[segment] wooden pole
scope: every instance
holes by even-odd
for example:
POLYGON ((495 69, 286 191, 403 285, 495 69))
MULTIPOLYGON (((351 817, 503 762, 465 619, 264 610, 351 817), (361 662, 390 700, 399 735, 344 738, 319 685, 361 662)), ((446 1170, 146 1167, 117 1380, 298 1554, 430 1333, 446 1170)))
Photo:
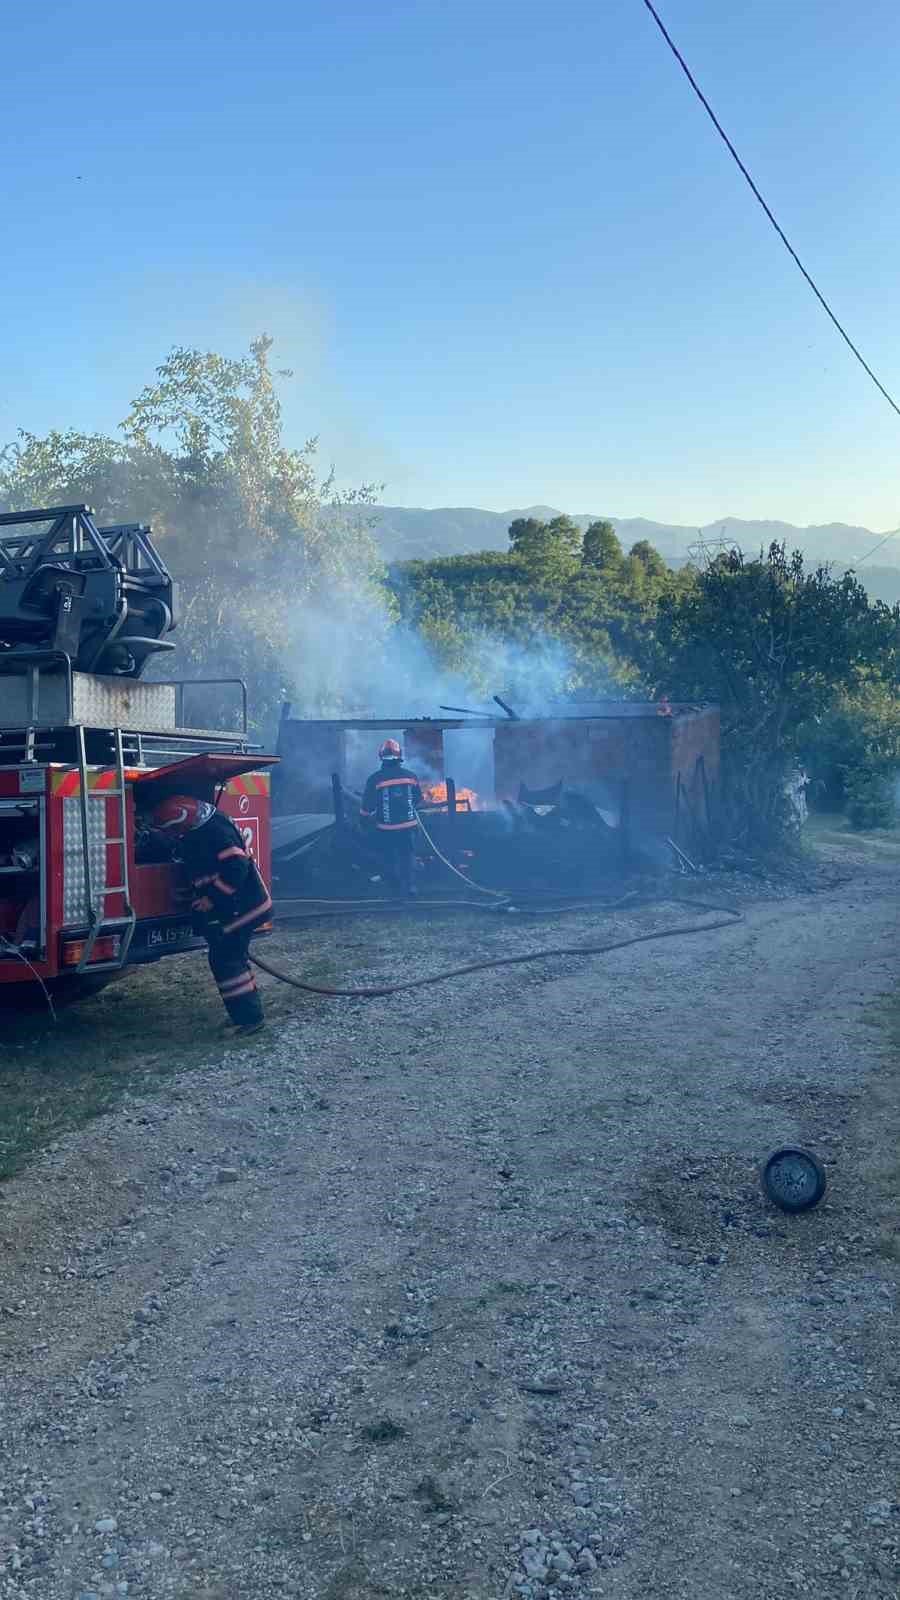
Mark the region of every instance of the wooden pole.
POLYGON ((331 778, 335 824, 339 832, 343 832, 346 822, 345 804, 344 793, 339 773, 332 773, 331 778))
POLYGON ((710 797, 709 786, 704 757, 702 753, 697 757, 697 765, 700 773, 704 798, 704 809, 707 832, 711 832, 712 824, 712 819, 710 807, 710 797))

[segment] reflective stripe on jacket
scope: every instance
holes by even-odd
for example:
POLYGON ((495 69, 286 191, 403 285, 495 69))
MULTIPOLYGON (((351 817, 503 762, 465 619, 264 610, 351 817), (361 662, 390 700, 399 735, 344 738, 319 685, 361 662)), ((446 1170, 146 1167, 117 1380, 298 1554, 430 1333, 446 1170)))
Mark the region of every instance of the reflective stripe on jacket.
POLYGON ((418 779, 397 761, 388 761, 367 780, 361 806, 360 817, 373 823, 379 831, 406 831, 417 827, 416 809, 424 803, 418 779))
POLYGON ((222 933, 227 934, 262 920, 272 907, 271 896, 234 822, 217 810, 207 823, 180 838, 178 853, 193 886, 201 900, 208 899, 211 904, 209 915, 217 922, 222 933))

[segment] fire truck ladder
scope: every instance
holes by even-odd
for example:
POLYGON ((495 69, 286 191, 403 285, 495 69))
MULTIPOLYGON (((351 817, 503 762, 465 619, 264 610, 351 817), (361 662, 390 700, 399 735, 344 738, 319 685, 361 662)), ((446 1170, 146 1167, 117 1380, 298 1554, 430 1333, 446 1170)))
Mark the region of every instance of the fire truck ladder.
POLYGON ((92 972, 121 969, 126 962, 136 923, 136 913, 131 903, 128 858, 127 823, 127 798, 122 731, 120 727, 114 730, 115 767, 117 787, 89 790, 84 727, 79 724, 77 731, 80 807, 85 889, 88 909, 89 934, 76 970, 82 973, 89 965, 92 972), (116 848, 121 863, 120 882, 99 889, 95 900, 91 862, 91 832, 89 807, 92 800, 102 802, 104 820, 107 800, 117 800, 118 830, 115 836, 107 836, 105 820, 103 835, 104 856, 107 849, 116 848), (113 959, 92 963, 93 952, 98 939, 117 934, 119 938, 119 952, 113 959), (106 916, 107 898, 117 894, 124 896, 124 913, 117 916, 106 916))

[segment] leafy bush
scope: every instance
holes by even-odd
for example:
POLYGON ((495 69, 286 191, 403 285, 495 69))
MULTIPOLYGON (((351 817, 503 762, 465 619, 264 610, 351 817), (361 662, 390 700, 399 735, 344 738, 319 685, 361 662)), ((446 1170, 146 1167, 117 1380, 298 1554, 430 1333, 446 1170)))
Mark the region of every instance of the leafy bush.
POLYGON ((849 774, 846 781, 847 803, 847 816, 853 829, 863 831, 891 827, 896 819, 893 782, 890 778, 873 770, 862 768, 849 774))
POLYGON ((895 819, 894 778, 900 767, 900 700, 891 682, 869 672, 853 687, 842 692, 828 712, 805 730, 803 756, 812 780, 813 798, 828 809, 845 810, 852 826, 861 829, 891 826, 895 819))
POLYGON ((826 567, 806 572, 802 555, 772 544, 767 553, 751 561, 735 550, 720 556, 684 593, 662 597, 652 644, 657 682, 677 698, 715 700, 722 708, 723 801, 726 833, 741 844, 764 843, 783 837, 791 817, 784 790, 789 773, 804 758, 811 728, 818 728, 850 692, 858 691, 862 675, 892 670, 900 636, 900 610, 871 602, 852 572, 835 578, 826 567))

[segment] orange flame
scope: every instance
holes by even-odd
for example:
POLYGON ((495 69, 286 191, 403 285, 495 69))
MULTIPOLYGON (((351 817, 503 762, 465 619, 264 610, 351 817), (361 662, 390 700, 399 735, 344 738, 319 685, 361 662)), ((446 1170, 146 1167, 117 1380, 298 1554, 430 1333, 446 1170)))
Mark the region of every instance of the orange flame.
MULTIPOLYGON (((447 786, 445 782, 422 785, 422 792, 424 800, 429 804, 446 804, 448 799, 447 786)), ((477 794, 469 788, 457 787, 456 793, 458 805, 463 808, 478 809, 479 801, 477 794)))

